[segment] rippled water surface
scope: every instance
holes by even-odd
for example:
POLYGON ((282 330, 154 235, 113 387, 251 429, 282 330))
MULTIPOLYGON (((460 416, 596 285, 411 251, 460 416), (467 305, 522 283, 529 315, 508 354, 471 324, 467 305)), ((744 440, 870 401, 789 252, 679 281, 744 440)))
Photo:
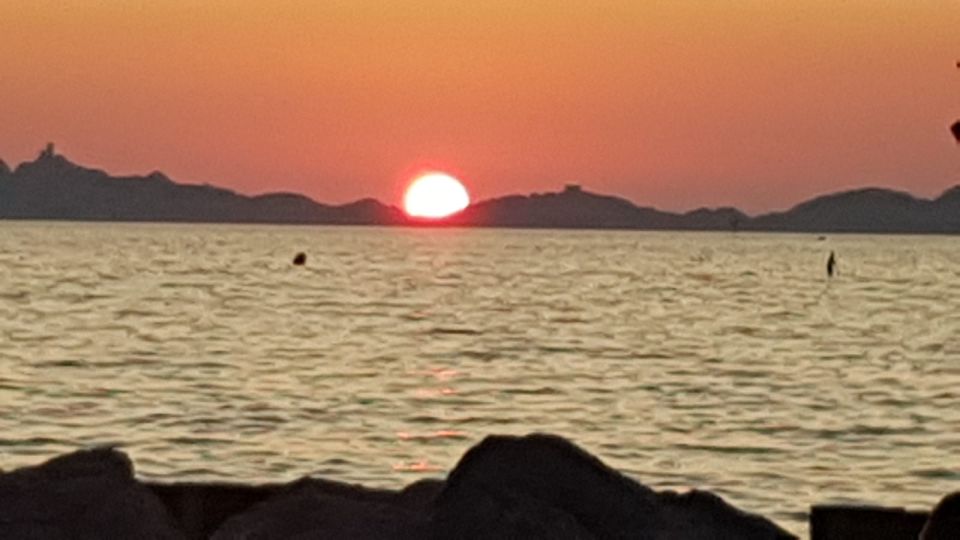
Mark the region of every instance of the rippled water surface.
POLYGON ((489 433, 555 432, 567 436, 617 468, 656 488, 703 487, 801 532, 809 504, 837 500, 928 507, 960 482, 960 238, 727 234, 37 223, 0 223, 0 462, 6 470, 83 446, 118 442, 134 457, 140 476, 156 479, 288 480, 307 473, 390 488, 450 470, 463 451, 489 433), (828 282, 823 265, 830 249, 837 251, 840 275, 828 282), (309 256, 305 268, 289 264, 298 250, 309 256))

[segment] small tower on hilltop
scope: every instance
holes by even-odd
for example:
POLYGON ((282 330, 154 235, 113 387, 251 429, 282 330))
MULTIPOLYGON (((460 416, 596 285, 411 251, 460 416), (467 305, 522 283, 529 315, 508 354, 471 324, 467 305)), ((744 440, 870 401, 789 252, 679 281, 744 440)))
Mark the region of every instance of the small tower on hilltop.
POLYGON ((50 158, 55 156, 55 146, 53 142, 49 142, 41 153, 40 158, 50 158))

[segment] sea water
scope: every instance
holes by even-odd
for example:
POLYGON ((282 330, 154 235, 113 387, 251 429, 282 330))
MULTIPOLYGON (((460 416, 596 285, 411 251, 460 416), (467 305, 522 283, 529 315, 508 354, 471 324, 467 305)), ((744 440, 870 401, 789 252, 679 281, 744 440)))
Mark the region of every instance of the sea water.
POLYGON ((613 467, 657 489, 705 488, 800 533, 811 503, 849 502, 928 507, 960 483, 960 239, 954 237, 496 230, 1 222, 0 227, 0 467, 7 470, 90 445, 116 444, 131 455, 141 478, 166 480, 287 481, 306 474, 388 488, 446 474, 466 449, 492 433, 552 432, 569 438, 613 467), (824 264, 831 249, 837 256, 839 274, 828 280, 824 264), (307 253, 306 266, 290 264, 300 251, 307 253))

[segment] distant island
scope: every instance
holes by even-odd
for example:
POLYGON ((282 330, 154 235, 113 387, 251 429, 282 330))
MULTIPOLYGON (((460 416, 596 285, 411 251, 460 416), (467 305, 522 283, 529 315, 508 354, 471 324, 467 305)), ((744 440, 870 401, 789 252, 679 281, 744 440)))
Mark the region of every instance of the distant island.
POLYGON ((786 210, 752 217, 735 208, 700 209, 684 213, 667 212, 637 205, 626 199, 587 192, 577 185, 567 185, 563 191, 543 194, 515 195, 479 201, 458 214, 435 223, 408 217, 401 209, 369 198, 343 205, 322 204, 300 194, 278 193, 250 196, 214 186, 177 183, 158 171, 144 176, 115 177, 103 171, 75 165, 48 145, 34 161, 22 163, 12 170, 0 159, 0 219, 103 221, 347 225, 504 227, 535 228, 728 231, 907 233, 960 234, 960 184, 934 199, 922 199, 905 192, 876 188, 859 189, 820 196, 786 210))

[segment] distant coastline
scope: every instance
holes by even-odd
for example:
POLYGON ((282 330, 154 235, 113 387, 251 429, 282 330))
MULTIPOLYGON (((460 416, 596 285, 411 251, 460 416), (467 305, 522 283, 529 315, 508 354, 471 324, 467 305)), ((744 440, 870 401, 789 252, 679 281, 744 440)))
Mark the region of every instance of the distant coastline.
POLYGON ((144 176, 113 176, 105 171, 79 166, 58 153, 51 144, 35 159, 11 169, 0 159, 0 219, 153 222, 480 227, 649 230, 809 232, 818 233, 915 233, 960 234, 960 184, 933 199, 919 198, 905 192, 871 187, 818 196, 784 211, 751 216, 733 207, 703 208, 681 214, 637 205, 627 199, 589 192, 574 184, 558 192, 506 196, 480 201, 455 216, 438 221, 410 218, 400 208, 369 198, 343 205, 328 205, 295 193, 269 193, 252 197, 214 186, 177 183, 158 171, 144 176))

